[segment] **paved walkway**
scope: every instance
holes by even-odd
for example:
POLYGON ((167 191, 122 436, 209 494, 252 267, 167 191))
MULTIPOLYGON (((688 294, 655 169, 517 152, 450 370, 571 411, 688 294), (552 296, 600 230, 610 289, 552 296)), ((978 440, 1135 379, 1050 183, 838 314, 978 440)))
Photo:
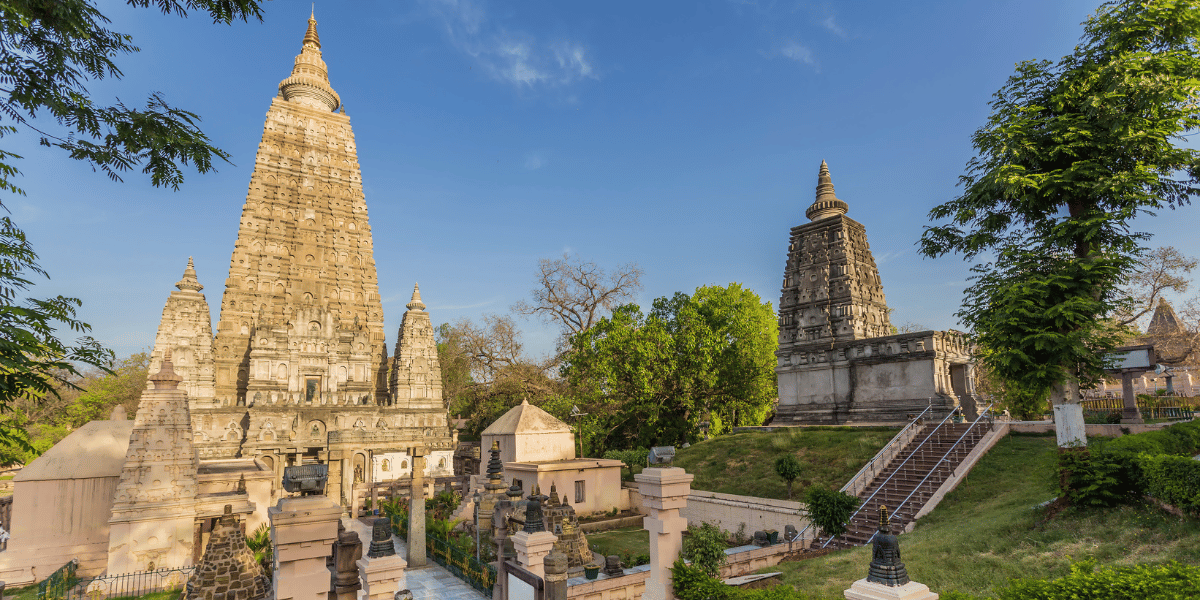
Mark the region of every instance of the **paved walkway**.
MULTIPOLYGON (((490 600, 490 596, 485 596, 432 560, 428 560, 426 567, 406 569, 404 576, 399 583, 399 589, 409 589, 413 594, 414 600, 490 600)), ((371 542, 371 526, 358 519, 343 518, 343 523, 349 530, 357 532, 363 544, 363 552, 365 557, 371 542)), ((408 549, 405 541, 393 535, 392 539, 397 554, 407 559, 408 549)), ((358 599, 364 599, 361 590, 358 599)))

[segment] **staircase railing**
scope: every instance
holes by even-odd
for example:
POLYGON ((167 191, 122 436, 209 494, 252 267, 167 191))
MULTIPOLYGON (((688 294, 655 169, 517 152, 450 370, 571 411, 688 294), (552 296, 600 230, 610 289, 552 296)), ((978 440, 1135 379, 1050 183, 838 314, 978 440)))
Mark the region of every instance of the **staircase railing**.
MULTIPOLYGON (((869 497, 861 502, 859 506, 847 521, 851 523, 858 514, 880 491, 884 489, 891 480, 925 445, 934 434, 938 432, 941 428, 956 412, 951 411, 938 423, 912 452, 905 459, 872 493, 869 497)), ((822 544, 821 548, 824 549, 836 536, 831 536, 822 544)))
MULTIPOLYGON (((993 404, 989 404, 979 416, 972 423, 938 461, 933 465, 925 476, 914 488, 900 504, 895 507, 889 517, 889 521, 896 516, 917 491, 919 491, 928 479, 936 472, 940 469, 943 462, 947 461, 950 454, 956 451, 964 438, 975 428, 984 417, 990 415, 993 404)), ((876 530, 866 542, 866 544, 871 543, 878 532, 876 530)), ((990 417, 987 422, 990 430, 993 423, 990 417)))
MULTIPOLYGON (((931 401, 929 405, 915 417, 866 463, 839 491, 846 493, 853 488, 860 478, 863 478, 870 468, 877 463, 886 463, 880 459, 894 446, 906 443, 905 437, 932 408, 931 401)), ((803 538, 804 533, 812 526, 811 520, 807 525, 796 534, 789 542, 803 538)))

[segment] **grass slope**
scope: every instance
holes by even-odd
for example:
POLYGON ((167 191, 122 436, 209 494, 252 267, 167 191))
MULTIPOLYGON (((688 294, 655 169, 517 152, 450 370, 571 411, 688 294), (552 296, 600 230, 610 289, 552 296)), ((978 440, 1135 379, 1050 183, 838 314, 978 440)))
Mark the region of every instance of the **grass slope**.
MULTIPOLYGON (((901 549, 910 577, 940 593, 956 590, 987 597, 1014 578, 1065 576, 1071 563, 1094 557, 1100 566, 1117 566, 1174 561, 1200 566, 1200 521, 1178 519, 1153 508, 1133 507, 1061 515, 1048 523, 1042 523, 1043 513, 1031 507, 1054 497, 1055 437, 1009 435, 982 458, 964 482, 930 514, 919 521, 914 532, 900 536, 901 549)), ((853 581, 865 577, 872 552, 867 546, 808 560, 782 564, 769 570, 784 571, 784 583, 821 598, 840 599, 853 581)))
POLYGON ((674 464, 695 476, 691 489, 778 499, 787 499, 786 482, 775 473, 774 464, 778 457, 787 452, 794 453, 803 466, 803 473, 794 483, 794 499, 802 499, 804 489, 813 484, 839 489, 898 432, 898 428, 806 427, 763 432, 742 433, 717 437, 678 451, 674 464))
POLYGON ((625 552, 633 555, 648 554, 649 550, 649 532, 640 526, 623 528, 586 534, 587 539, 593 550, 597 551, 606 556, 613 555, 624 556, 625 552))

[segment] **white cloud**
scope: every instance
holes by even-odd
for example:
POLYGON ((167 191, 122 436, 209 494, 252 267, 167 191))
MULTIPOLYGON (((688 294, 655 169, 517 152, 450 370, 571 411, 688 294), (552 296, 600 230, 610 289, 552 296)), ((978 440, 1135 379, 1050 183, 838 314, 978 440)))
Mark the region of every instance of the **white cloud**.
POLYGON ((527 32, 508 30, 489 19, 483 3, 473 0, 426 0, 433 13, 441 22, 452 45, 475 60, 484 73, 495 79, 523 89, 539 86, 563 86, 587 79, 600 79, 586 48, 579 42, 567 40, 543 43, 527 32))
POLYGON ((525 167, 530 170, 537 170, 544 166, 546 163, 545 159, 538 153, 532 153, 526 156, 525 167))
POLYGON ((836 23, 835 17, 831 15, 826 18, 821 24, 828 30, 839 37, 846 38, 847 34, 843 28, 836 23))
POLYGON ((779 55, 804 64, 814 65, 815 63, 811 50, 794 40, 789 40, 779 47, 777 51, 779 55))

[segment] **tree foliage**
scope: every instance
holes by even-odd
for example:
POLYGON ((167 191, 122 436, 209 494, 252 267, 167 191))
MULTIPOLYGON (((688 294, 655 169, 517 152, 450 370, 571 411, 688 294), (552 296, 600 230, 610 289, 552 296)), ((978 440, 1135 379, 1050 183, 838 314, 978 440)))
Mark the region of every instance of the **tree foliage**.
POLYGON ((1196 53, 1200 8, 1195 0, 1123 0, 1104 3, 1084 24, 1084 37, 1073 53, 1057 61, 1024 61, 993 99, 991 117, 971 138, 977 153, 960 179, 961 196, 932 210, 929 217, 946 223, 927 228, 920 241, 922 253, 931 258, 954 252, 974 262, 974 282, 958 315, 973 331, 985 352, 981 358, 1000 377, 1030 390, 1047 390, 1060 385, 1090 385, 1102 374, 1102 352, 1123 341, 1108 317, 1130 305, 1121 288, 1141 257, 1148 234, 1130 231, 1133 218, 1189 203, 1200 180, 1200 153, 1181 143, 1199 124, 1200 58, 1196 53))
POLYGON ((726 561, 725 553, 727 534, 718 527, 710 523, 703 523, 699 526, 692 526, 688 528, 689 535, 684 538, 681 557, 691 562, 693 567, 698 568, 710 577, 719 576, 720 568, 726 561))
POLYGON ((562 373, 594 421, 588 428, 596 432, 595 446, 599 449, 675 445, 699 440, 699 423, 711 416, 714 434, 739 423, 761 424, 775 399, 774 352, 777 346, 777 322, 770 303, 764 303, 752 292, 734 283, 727 286, 699 287, 693 295, 678 293, 673 297, 656 299, 648 316, 637 305, 622 306, 587 330, 574 336, 562 373))
POLYGON ((821 486, 814 485, 807 489, 805 495, 805 503, 811 524, 827 535, 832 536, 840 535, 846 531, 846 525, 860 501, 857 497, 821 486))
POLYGON ((775 470, 777 474, 787 482, 788 500, 792 499, 792 489, 794 480, 798 478, 802 473, 802 465, 793 453, 789 452, 779 457, 775 463, 775 470))
MULTIPOLYGON (((108 29, 109 20, 87 0, 13 0, 0 7, 0 137, 32 132, 43 146, 58 148, 119 182, 121 173, 140 166, 153 185, 177 189, 183 180, 181 166, 192 166, 201 173, 213 170, 213 159, 228 160, 227 154, 213 146, 197 126, 198 115, 169 105, 160 93, 151 93, 143 109, 130 108, 120 101, 107 105, 95 102, 84 83, 89 80, 120 79, 122 74, 114 59, 138 51, 131 36, 108 29)), ((63 296, 40 299, 25 296, 36 277, 48 277, 23 231, 8 216, 0 217, 0 413, 11 411, 19 398, 36 403, 59 395, 59 389, 73 389, 82 364, 103 368, 113 355, 87 334, 91 327, 77 317, 80 300, 63 296), (59 339, 64 330, 82 336, 72 342, 59 339)), ((206 11, 217 24, 261 17, 258 0, 126 0, 133 7, 154 7, 165 13, 186 16, 189 10, 206 11)), ((0 445, 34 453, 26 428, 27 415, 8 414, 0 418, 0 445)), ((22 157, 0 148, 0 190, 25 194, 14 180, 20 173, 14 162, 22 157)))

